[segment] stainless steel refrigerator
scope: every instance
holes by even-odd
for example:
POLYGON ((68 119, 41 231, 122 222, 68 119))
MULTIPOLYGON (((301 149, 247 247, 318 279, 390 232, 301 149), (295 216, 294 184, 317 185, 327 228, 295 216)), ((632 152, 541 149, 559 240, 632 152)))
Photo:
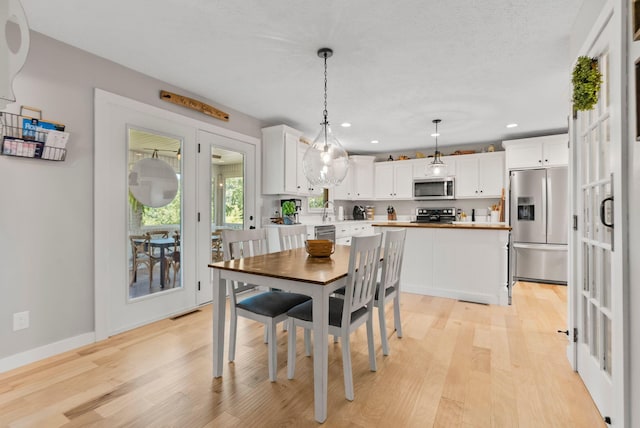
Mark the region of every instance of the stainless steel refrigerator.
POLYGON ((512 230, 513 279, 560 284, 566 284, 568 273, 568 215, 569 199, 567 167, 526 170, 514 170, 510 172, 510 222, 512 230))

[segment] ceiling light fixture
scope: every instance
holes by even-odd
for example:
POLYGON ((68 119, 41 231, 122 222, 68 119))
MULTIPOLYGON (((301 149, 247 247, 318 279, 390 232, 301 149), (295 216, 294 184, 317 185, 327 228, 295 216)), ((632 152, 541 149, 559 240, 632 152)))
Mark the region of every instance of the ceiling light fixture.
POLYGON ((341 126, 347 128, 351 127, 351 123, 345 122, 341 124, 341 126))
POLYGON ((506 127, 509 128, 514 128, 518 126, 518 124, 516 123, 509 123, 511 124, 507 124, 506 127))
POLYGON ((372 139, 371 144, 377 144, 380 142, 377 140, 373 140, 372 139))
POLYGON ((324 59, 324 102, 323 119, 320 132, 306 151, 303 158, 303 168, 304 174, 312 185, 325 188, 332 188, 341 183, 344 179, 347 173, 349 165, 347 153, 333 134, 329 126, 327 106, 327 59, 333 55, 333 51, 329 48, 320 48, 317 53, 319 57, 324 59))
POLYGON ((442 161, 440 152, 438 149, 438 136, 440 135, 438 132, 438 125, 441 121, 441 119, 435 119, 432 121, 435 125, 436 129, 434 134, 432 134, 436 139, 436 143, 435 148, 434 157, 431 163, 427 165, 426 171, 426 175, 432 177, 442 177, 446 176, 448 172, 448 168, 446 164, 442 161))

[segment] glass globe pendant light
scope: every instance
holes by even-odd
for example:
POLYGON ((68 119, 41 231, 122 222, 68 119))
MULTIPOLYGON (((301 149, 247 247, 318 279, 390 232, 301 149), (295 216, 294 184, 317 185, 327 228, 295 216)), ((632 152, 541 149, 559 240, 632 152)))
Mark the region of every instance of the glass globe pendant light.
POLYGON ((438 149, 438 125, 441 121, 441 119, 435 119, 432 121, 436 127, 436 131, 433 135, 436 139, 436 143, 435 148, 434 157, 431 163, 427 167, 426 171, 426 175, 432 177, 443 177, 447 176, 448 172, 448 168, 446 164, 442 161, 440 152, 438 149))
POLYGON ((348 154, 333 134, 329 126, 327 106, 327 59, 333 55, 333 51, 329 48, 320 48, 317 53, 320 58, 324 58, 324 101, 323 120, 320 131, 310 146, 306 151, 303 157, 303 170, 306 177, 313 186, 328 188, 334 187, 343 181, 347 173, 349 167, 348 154))

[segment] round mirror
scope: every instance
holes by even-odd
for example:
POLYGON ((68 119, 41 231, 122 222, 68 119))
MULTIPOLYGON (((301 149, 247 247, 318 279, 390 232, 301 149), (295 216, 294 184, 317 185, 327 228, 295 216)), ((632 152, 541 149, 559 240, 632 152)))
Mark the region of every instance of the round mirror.
POLYGON ((171 202, 175 197, 177 193, 179 183, 175 172, 169 164, 157 158, 146 158, 138 161, 134 164, 129 174, 129 188, 134 197, 142 204, 150 207, 157 208, 165 206, 171 202))

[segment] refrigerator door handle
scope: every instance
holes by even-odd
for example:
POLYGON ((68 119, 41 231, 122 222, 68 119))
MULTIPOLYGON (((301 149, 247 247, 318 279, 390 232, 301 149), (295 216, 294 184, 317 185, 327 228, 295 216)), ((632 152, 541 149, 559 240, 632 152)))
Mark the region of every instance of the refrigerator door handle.
POLYGON ((613 221, 612 223, 607 223, 605 218, 606 204, 606 203, 610 201, 613 203, 614 198, 615 197, 611 196, 602 200, 600 206, 600 220, 603 225, 610 228, 614 227, 613 221))
MULTIPOLYGON (((547 178, 547 174, 543 177, 541 185, 542 191, 542 222, 543 234, 546 238, 548 230, 547 224, 549 215, 548 211, 547 202, 548 194, 547 196, 549 182, 547 178)), ((545 243, 548 241, 545 237, 545 243)))

